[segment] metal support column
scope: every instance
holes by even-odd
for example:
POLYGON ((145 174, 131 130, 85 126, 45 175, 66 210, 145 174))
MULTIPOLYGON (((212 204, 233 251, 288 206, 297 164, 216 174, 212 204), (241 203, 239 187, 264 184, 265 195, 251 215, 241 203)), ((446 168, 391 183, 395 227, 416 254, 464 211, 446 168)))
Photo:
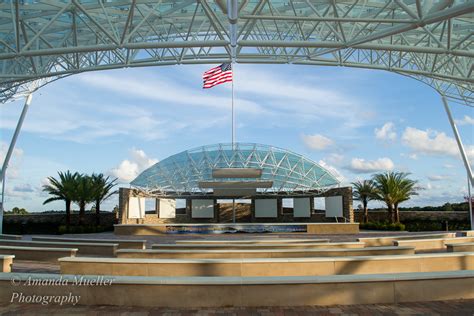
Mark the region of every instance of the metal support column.
POLYGON ((7 168, 14 149, 20 131, 25 117, 32 99, 32 94, 30 93, 27 97, 21 114, 15 130, 9 147, 3 163, 0 177, 0 181, 2 185, 2 196, 0 204, 0 234, 4 233, 3 232, 3 225, 4 203, 5 181, 7 168))
POLYGON ((442 94, 442 100, 450 123, 461 154, 467 173, 470 180, 470 185, 472 186, 474 182, 474 180, 472 170, 467 156, 463 145, 456 125, 451 113, 446 97, 442 94))
POLYGON ((468 206, 470 222, 471 226, 471 230, 474 230, 474 222, 472 205, 472 201, 471 188, 472 184, 471 180, 468 175, 467 179, 468 189, 468 206))

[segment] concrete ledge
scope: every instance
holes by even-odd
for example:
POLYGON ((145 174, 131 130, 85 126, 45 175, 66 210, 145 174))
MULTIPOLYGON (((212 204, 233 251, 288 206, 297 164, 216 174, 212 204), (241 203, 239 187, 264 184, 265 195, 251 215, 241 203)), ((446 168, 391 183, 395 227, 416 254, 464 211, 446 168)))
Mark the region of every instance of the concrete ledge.
POLYGON ((89 239, 85 238, 63 237, 52 237, 40 236, 38 237, 32 237, 33 241, 59 242, 70 242, 93 243, 100 243, 117 244, 119 249, 146 249, 146 240, 132 240, 110 239, 89 239))
POLYGON ((20 235, 1 234, 0 235, 0 240, 21 240, 22 238, 22 236, 20 235))
POLYGON ((307 224, 307 233, 310 234, 359 234, 359 223, 316 223, 312 224, 307 224))
POLYGON ((265 244, 195 244, 152 244, 152 249, 164 249, 184 250, 188 249, 193 250, 217 250, 222 249, 222 250, 257 249, 323 249, 327 248, 331 249, 342 248, 363 248, 365 243, 357 242, 331 243, 323 242, 317 243, 297 243, 265 244))
POLYGON ((469 242, 471 243, 446 243, 447 251, 450 252, 474 252, 474 242, 469 242))
MULTIPOLYGON (((9 304, 14 292, 26 295, 39 295, 43 296, 71 294, 79 296, 79 305, 151 306, 156 307, 190 308, 197 307, 252 306, 298 306, 354 304, 372 304, 463 299, 474 299, 474 270, 428 273, 401 273, 378 275, 349 275, 289 277, 125 277, 116 276, 104 277, 108 285, 96 286, 73 286, 77 276, 69 275, 5 273, 0 273, 0 304, 9 304), (28 280, 38 280, 59 281, 67 284, 62 286, 46 285, 39 287, 22 285, 28 280), (13 285, 11 279, 17 280, 21 285, 13 285)), ((90 276, 85 278, 97 282, 97 276, 90 276)))
POLYGON ((474 253, 445 253, 443 254, 405 255, 391 256, 371 256, 349 257, 323 258, 260 259, 211 259, 191 260, 114 258, 110 259, 94 258, 63 258, 59 259, 62 274, 93 275, 161 276, 274 276, 304 276, 327 275, 419 272, 474 270, 474 253))
POLYGON ((276 230, 270 230, 273 232, 288 233, 292 232, 291 228, 297 228, 304 232, 306 227, 306 232, 309 234, 355 234, 359 233, 359 223, 248 223, 226 224, 218 224, 210 223, 206 224, 124 224, 114 225, 114 233, 118 235, 157 235, 171 233, 179 233, 179 227, 188 227, 194 229, 194 232, 190 231, 186 233, 200 233, 203 228, 208 233, 212 233, 214 228, 216 233, 225 229, 234 229, 238 231, 245 231, 247 227, 248 232, 254 232, 252 227, 272 227, 276 230), (288 226, 288 231, 276 229, 283 226, 288 226))
POLYGON ((10 255, 14 255, 16 260, 42 261, 53 262, 57 262, 58 259, 62 257, 74 257, 79 249, 75 248, 59 248, 37 247, 8 246, 0 246, 0 254, 10 255))
POLYGON ((0 240, 0 246, 12 246, 35 247, 60 248, 74 248, 78 249, 78 254, 83 255, 93 255, 110 256, 115 257, 118 246, 117 244, 101 243, 90 243, 68 242, 50 242, 42 241, 8 240, 0 240))
POLYGON ((273 238, 271 239, 249 239, 227 240, 208 240, 204 239, 194 240, 176 240, 175 243, 178 244, 217 244, 215 245, 222 244, 262 244, 285 243, 310 243, 319 242, 317 243, 325 242, 329 242, 329 239, 295 239, 297 238, 287 239, 273 238))
POLYGON ((365 242, 367 247, 382 246, 391 246, 395 240, 404 240, 408 239, 412 240, 421 239, 446 238, 452 238, 456 237, 456 233, 439 233, 435 234, 411 235, 392 236, 382 237, 376 237, 358 238, 357 241, 361 242, 365 242))
POLYGON ((430 239, 408 240, 396 240, 392 242, 396 246, 404 246, 415 247, 415 251, 422 251, 438 249, 444 249, 446 246, 446 244, 463 243, 470 242, 474 242, 474 237, 459 237, 455 238, 450 238, 430 239))
POLYGON ((13 261, 13 259, 16 257, 13 255, 0 255, 0 266, 1 270, 0 272, 8 273, 11 272, 11 268, 13 261))
POLYGON ((138 250, 128 250, 126 249, 117 251, 117 257, 122 258, 134 258, 189 259, 215 259, 238 258, 293 258, 316 257, 360 256, 375 255, 395 255, 406 254, 404 255, 414 254, 414 247, 395 247, 390 247, 359 248, 351 249, 274 249, 276 250, 269 249, 249 250, 251 249, 237 250, 160 250, 156 249, 138 250))

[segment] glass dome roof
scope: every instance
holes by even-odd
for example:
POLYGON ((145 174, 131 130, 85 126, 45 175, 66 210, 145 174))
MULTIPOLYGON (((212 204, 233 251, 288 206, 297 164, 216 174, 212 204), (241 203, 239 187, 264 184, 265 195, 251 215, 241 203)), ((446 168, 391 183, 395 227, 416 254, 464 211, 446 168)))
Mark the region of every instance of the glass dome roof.
MULTIPOLYGON (((131 182, 132 186, 163 193, 178 194, 187 193, 196 194, 213 192, 211 189, 202 189, 198 183, 205 181, 224 182, 235 181, 235 178, 213 178, 213 170, 223 168, 252 168, 261 170, 261 176, 257 181, 272 181, 272 186, 268 188, 259 188, 256 192, 263 193, 306 191, 313 190, 324 191, 339 184, 335 175, 312 160, 284 149, 266 145, 249 143, 234 143, 234 149, 230 143, 222 144, 217 144, 204 146, 182 152, 171 156, 157 163, 144 171, 135 179, 131 182)), ((239 178, 238 182, 255 182, 254 178, 239 178)))

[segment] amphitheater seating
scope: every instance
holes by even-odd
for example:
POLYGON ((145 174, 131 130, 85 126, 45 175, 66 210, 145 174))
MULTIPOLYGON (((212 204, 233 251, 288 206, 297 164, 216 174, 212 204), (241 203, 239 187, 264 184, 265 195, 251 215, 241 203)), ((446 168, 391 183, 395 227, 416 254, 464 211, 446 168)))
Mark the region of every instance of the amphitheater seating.
POLYGON ((215 245, 224 244, 257 244, 290 243, 316 243, 329 242, 329 239, 295 239, 297 238, 289 239, 272 238, 270 239, 250 239, 228 240, 207 240, 203 239, 195 240, 176 240, 175 244, 211 244, 209 245, 217 244, 215 245))
POLYGON ((21 240, 22 238, 22 236, 20 235, 14 235, 4 234, 0 234, 0 240, 21 240))
POLYGON ((11 268, 13 261, 13 259, 16 257, 13 255, 0 255, 0 268, 1 268, 0 272, 4 273, 8 273, 11 272, 11 268))
POLYGON ((474 270, 474 253, 445 253, 441 254, 402 255, 382 256, 337 257, 321 258, 251 259, 196 259, 192 260, 186 259, 147 259, 125 258, 60 258, 61 273, 66 274, 91 275, 121 275, 144 276, 263 276, 301 276, 347 274, 360 274, 445 271, 468 270, 474 270))
POLYGON ((445 249, 446 244, 463 243, 470 242, 474 242, 474 237, 459 237, 455 238, 449 238, 429 239, 407 240, 397 240, 393 242, 395 246, 405 246, 414 247, 416 251, 427 251, 439 249, 445 249))
POLYGON ((332 249, 339 248, 360 248, 364 247, 364 243, 358 242, 332 243, 322 242, 324 243, 291 243, 269 244, 153 244, 151 249, 176 250, 225 250, 254 249, 256 250, 261 249, 319 249, 328 248, 332 249))
POLYGON ((36 241, 14 240, 0 240, 0 246, 11 246, 34 247, 59 248, 73 248, 78 249, 78 255, 91 255, 110 256, 114 257, 117 250, 118 244, 100 243, 90 243, 68 242, 56 242, 36 241))
POLYGON ((474 242, 470 242, 466 243, 446 243, 447 251, 450 252, 474 252, 474 242))
POLYGON ((383 255, 414 254, 414 247, 391 247, 356 248, 350 249, 267 249, 251 250, 247 249, 239 250, 175 250, 150 249, 144 250, 125 249, 117 251, 117 257, 122 258, 157 258, 180 259, 208 259, 245 258, 289 258, 312 257, 358 256, 377 255, 383 255))
MULTIPOLYGON (((45 295, 63 295, 72 290, 74 295, 80 296, 79 305, 143 306, 157 308, 190 308, 209 307, 216 308, 230 306, 295 306, 373 304, 395 304, 403 302, 438 301, 469 299, 474 299, 474 270, 441 272, 352 275, 269 277, 150 277, 114 276, 110 286, 65 286, 46 285, 41 287, 41 292, 45 295)), ((18 287, 11 282, 12 277, 21 282, 31 277, 31 273, 0 273, 0 302, 7 304, 12 299, 12 292, 18 291, 18 287)), ((57 279, 72 285, 78 277, 72 275, 43 274, 34 276, 52 283, 57 279)), ((22 294, 26 296, 38 295, 38 287, 21 287, 22 294)), ((86 279, 97 280, 97 276, 90 276, 86 279)), ((112 279, 104 277, 106 281, 112 279)))
POLYGON ((146 240, 133 240, 111 239, 92 239, 82 238, 52 237, 48 237, 40 236, 38 237, 32 237, 33 242, 34 241, 59 242, 73 242, 96 243, 101 243, 118 244, 118 249, 146 249, 146 240))
POLYGON ((7 255, 14 255, 16 260, 40 261, 55 262, 60 258, 65 257, 74 257, 79 249, 75 248, 61 248, 39 247, 29 247, 13 245, 14 246, 0 246, 0 254, 7 255))
POLYGON ((402 240, 411 239, 409 240, 418 239, 422 239, 445 238, 453 238, 457 235, 454 233, 440 233, 436 234, 410 235, 389 236, 383 237, 376 237, 358 238, 357 241, 365 243, 367 247, 384 246, 391 246, 395 240, 402 240))

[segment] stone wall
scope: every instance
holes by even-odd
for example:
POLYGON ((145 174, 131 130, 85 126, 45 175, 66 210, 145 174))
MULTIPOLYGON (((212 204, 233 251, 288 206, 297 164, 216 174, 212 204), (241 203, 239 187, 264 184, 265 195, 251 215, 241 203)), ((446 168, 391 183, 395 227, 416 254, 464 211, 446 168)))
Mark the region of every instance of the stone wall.
MULTIPOLYGON (((252 222, 264 223, 285 222, 354 222, 354 215, 352 205, 352 187, 343 187, 329 190, 321 194, 311 194, 311 197, 343 196, 343 217, 339 218, 329 217, 325 217, 324 212, 312 212, 311 217, 307 218, 294 218, 293 215, 283 211, 282 202, 283 196, 269 196, 266 198, 277 198, 278 202, 278 212, 277 218, 254 218, 254 207, 253 203, 243 208, 241 205, 236 213, 237 222, 247 223, 252 222)), ((127 188, 119 188, 119 212, 118 216, 120 224, 153 224, 176 223, 224 223, 233 221, 229 214, 228 206, 219 205, 215 198, 214 217, 208 219, 196 218, 192 218, 191 213, 191 200, 187 198, 187 205, 183 214, 177 214, 175 218, 169 219, 165 219, 159 218, 159 210, 154 214, 146 214, 144 218, 140 219, 128 219, 127 214, 129 198, 137 196, 146 197, 143 193, 127 188)), ((211 197, 204 197, 208 199, 211 197)))

